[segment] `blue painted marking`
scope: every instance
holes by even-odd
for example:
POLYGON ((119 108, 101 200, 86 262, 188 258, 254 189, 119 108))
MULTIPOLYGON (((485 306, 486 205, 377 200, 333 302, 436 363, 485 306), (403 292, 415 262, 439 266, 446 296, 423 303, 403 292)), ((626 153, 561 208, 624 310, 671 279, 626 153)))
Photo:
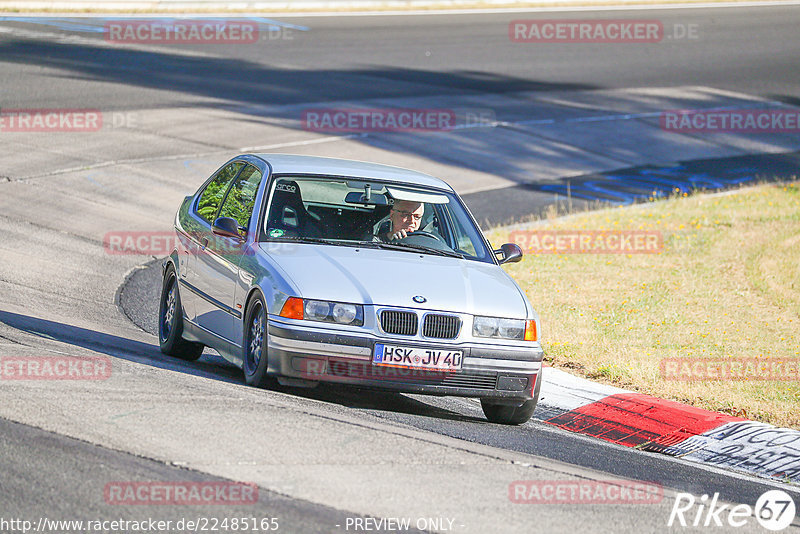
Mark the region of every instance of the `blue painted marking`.
POLYGON ((602 174, 587 180, 577 178, 568 188, 566 184, 553 184, 531 185, 537 190, 589 201, 600 201, 611 204, 626 205, 642 199, 667 197, 675 192, 687 193, 694 189, 724 189, 731 186, 756 180, 757 167, 738 167, 719 170, 719 174, 712 175, 707 172, 693 172, 684 165, 675 165, 670 167, 634 170, 626 173, 602 174))
POLYGON ((92 173, 86 176, 86 179, 91 183, 100 187, 105 187, 104 185, 98 182, 91 177, 99 174, 103 174, 103 172, 99 172, 97 173, 92 173))
POLYGON ((98 180, 93 179, 91 174, 87 174, 85 178, 95 185, 99 187, 105 187, 104 185, 97 181, 98 180))

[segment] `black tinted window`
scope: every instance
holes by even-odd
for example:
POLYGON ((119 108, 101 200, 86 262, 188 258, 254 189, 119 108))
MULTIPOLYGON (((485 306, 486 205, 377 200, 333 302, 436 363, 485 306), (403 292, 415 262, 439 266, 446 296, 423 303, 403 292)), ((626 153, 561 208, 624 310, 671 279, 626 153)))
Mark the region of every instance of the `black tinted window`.
POLYGON ((210 183, 206 187, 202 193, 198 202, 197 209, 197 214, 209 223, 213 223, 216 214, 220 204, 231 182, 243 164, 238 162, 229 165, 222 169, 210 183))

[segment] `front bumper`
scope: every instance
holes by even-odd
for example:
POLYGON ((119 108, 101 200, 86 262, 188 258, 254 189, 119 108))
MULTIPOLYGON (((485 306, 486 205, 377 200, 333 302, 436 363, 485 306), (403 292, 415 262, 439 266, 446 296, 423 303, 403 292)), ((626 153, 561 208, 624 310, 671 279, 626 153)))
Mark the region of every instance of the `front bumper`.
POLYGON ((349 331, 328 329, 317 324, 312 325, 270 316, 268 335, 269 373, 276 375, 314 381, 331 382, 412 393, 488 398, 517 404, 533 398, 535 385, 541 374, 543 351, 538 343, 521 343, 435 342, 383 337, 366 332, 355 334, 349 331), (378 366, 371 363, 376 343, 462 351, 464 358, 462 369, 457 372, 446 372, 378 366))

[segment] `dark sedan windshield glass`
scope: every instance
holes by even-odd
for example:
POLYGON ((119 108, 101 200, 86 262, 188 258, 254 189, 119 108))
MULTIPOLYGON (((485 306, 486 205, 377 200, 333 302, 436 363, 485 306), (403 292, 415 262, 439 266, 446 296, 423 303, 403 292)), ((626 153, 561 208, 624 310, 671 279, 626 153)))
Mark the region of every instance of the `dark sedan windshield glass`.
POLYGON ((377 181, 319 178, 299 176, 280 176, 273 181, 268 199, 269 205, 264 227, 264 239, 302 241, 312 242, 348 245, 359 243, 376 245, 391 244, 391 249, 467 258, 492 263, 491 251, 485 245, 481 234, 456 196, 450 193, 403 185, 389 184, 377 181))

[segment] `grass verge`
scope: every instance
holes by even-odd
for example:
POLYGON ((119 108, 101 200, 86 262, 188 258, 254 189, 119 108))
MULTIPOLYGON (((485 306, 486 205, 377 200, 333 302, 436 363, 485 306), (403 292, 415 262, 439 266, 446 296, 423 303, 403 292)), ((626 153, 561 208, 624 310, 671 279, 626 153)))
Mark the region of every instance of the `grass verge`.
MULTIPOLYGON (((612 231, 659 232, 664 242, 658 253, 549 253, 527 254, 520 263, 508 265, 507 270, 517 280, 541 316, 546 360, 553 366, 566 368, 588 378, 707 409, 800 429, 800 380, 767 380, 745 373, 742 379, 675 380, 666 375, 661 366, 662 360, 681 358, 717 362, 741 358, 769 361, 800 360, 800 181, 789 184, 763 185, 722 194, 682 196, 642 205, 589 212, 527 225, 525 229, 540 232, 565 231, 612 231)), ((486 233, 492 243, 514 242, 509 228, 497 228, 486 233)))

